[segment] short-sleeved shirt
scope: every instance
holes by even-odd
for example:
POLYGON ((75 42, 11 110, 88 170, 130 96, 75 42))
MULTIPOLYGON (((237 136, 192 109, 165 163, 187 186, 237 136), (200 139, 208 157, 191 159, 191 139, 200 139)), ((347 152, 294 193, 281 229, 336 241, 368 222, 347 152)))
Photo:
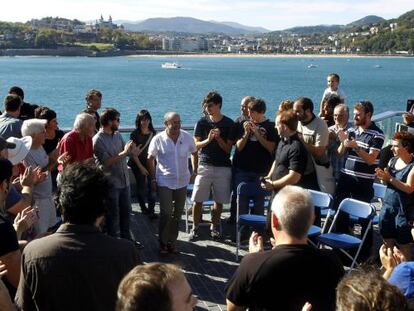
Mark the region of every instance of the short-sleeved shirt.
MULTIPOLYGON (((359 127, 355 128, 350 128, 348 131, 348 135, 350 139, 352 138, 356 140, 358 146, 363 150, 368 153, 371 151, 380 151, 384 142, 384 135, 381 129, 378 128, 374 122, 371 122, 371 125, 363 131, 360 131, 359 127)), ((353 149, 348 149, 348 156, 346 159, 345 165, 341 172, 351 176, 357 177, 358 179, 362 179, 362 181, 373 181, 375 178, 375 167, 377 167, 379 163, 379 153, 377 158, 372 165, 368 165, 353 149)))
MULTIPOLYGON (((234 142, 234 123, 229 117, 224 116, 220 121, 215 123, 208 117, 203 117, 196 123, 194 131, 194 136, 199 138, 203 140, 207 139, 210 130, 218 128, 220 131, 220 137, 225 141, 230 141, 234 142)), ((219 145, 215 139, 208 144, 199 151, 199 164, 217 166, 221 167, 224 166, 231 167, 230 153, 226 153, 219 145)))
POLYGON ((176 143, 167 135, 165 130, 154 137, 151 142, 148 151, 148 155, 155 157, 157 161, 156 172, 156 178, 158 186, 166 187, 173 190, 185 187, 189 182, 190 178, 190 174, 188 166, 188 158, 191 153, 195 153, 197 150, 195 143, 191 135, 187 132, 182 129, 176 143))
POLYGON ((344 272, 341 264, 334 254, 329 251, 317 249, 308 245, 286 245, 276 246, 273 250, 250 254, 243 259, 238 269, 228 284, 226 298, 236 305, 247 307, 252 311, 265 310, 273 310, 294 311, 301 310, 305 303, 309 302, 314 310, 335 310, 335 289, 344 272))
POLYGON ((21 129, 23 121, 17 118, 13 117, 6 113, 3 113, 0 117, 0 136, 1 136, 5 139, 9 138, 10 137, 22 138, 21 129))
POLYGON ((328 88, 326 88, 323 94, 322 99, 323 100, 328 96, 332 94, 337 95, 341 100, 343 103, 345 100, 345 94, 343 90, 339 88, 335 91, 331 90, 328 86, 328 88))
MULTIPOLYGON (((312 120, 308 123, 304 124, 301 122, 298 123, 297 132, 302 134, 303 139, 305 143, 310 144, 317 147, 322 146, 327 147, 329 142, 329 131, 326 122, 320 118, 314 115, 312 120)), ((314 171, 314 167, 311 155, 308 156, 308 157, 305 175, 307 175, 314 171)), ((318 158, 314 157, 315 161, 320 164, 325 164, 329 162, 329 160, 326 152, 322 156, 318 158)))
POLYGON ((110 158, 118 155, 124 148, 125 144, 121 135, 121 134, 117 131, 112 134, 105 133, 102 129, 93 137, 93 144, 94 156, 97 164, 102 166, 110 181, 113 187, 119 189, 127 187, 130 185, 129 181, 128 168, 127 163, 125 158, 115 162, 109 167, 104 167, 104 162, 110 158))
MULTIPOLYGON (((271 166, 274 159, 273 153, 270 152, 259 142, 254 134, 250 134, 245 146, 240 152, 237 147, 233 157, 233 166, 242 170, 259 174, 267 174, 271 166), (256 159, 253 162, 252 159, 256 159)), ((279 137, 275 128, 275 123, 266 119, 265 121, 256 124, 261 134, 266 140, 277 144, 279 140, 279 137)), ((235 139, 238 140, 244 135, 244 128, 243 126, 244 122, 235 125, 235 139)))
POLYGON ((60 155, 67 152, 70 157, 69 163, 80 162, 89 159, 93 157, 93 151, 92 138, 88 136, 83 141, 81 140, 78 131, 72 130, 65 134, 61 140, 59 144, 59 153, 60 155))
MULTIPOLYGON (((22 196, 20 192, 16 189, 15 185, 12 184, 11 183, 10 188, 5 201, 5 210, 7 211, 16 204, 22 199, 22 196)), ((14 215, 12 215, 9 213, 8 212, 6 216, 9 220, 14 219, 14 215)))
POLYGON ((288 138, 282 138, 278 145, 275 158, 275 170, 272 177, 272 180, 277 180, 285 176, 289 173, 289 169, 303 176, 305 172, 308 154, 308 153, 303 143, 299 140, 298 134, 294 134, 288 138))
POLYGON ((59 142, 62 138, 64 136, 64 132, 60 130, 56 130, 55 133, 55 137, 52 139, 46 139, 44 145, 43 143, 43 148, 44 148, 47 154, 48 154, 55 150, 56 149, 59 142))
MULTIPOLYGON (((43 169, 47 166, 49 162, 49 158, 44 149, 41 145, 38 149, 30 149, 30 150, 23 162, 26 167, 30 166, 34 168, 38 166, 43 169)), ((51 174, 48 174, 45 180, 33 186, 33 199, 44 199, 51 198, 52 194, 52 183, 51 174)))

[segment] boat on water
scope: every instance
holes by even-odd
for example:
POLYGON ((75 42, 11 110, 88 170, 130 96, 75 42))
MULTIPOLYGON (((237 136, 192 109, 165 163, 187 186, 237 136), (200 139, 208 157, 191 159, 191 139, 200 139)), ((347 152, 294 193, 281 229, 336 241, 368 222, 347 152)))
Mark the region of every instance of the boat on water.
POLYGON ((319 65, 311 64, 306 67, 308 68, 310 69, 311 68, 317 68, 318 66, 319 65))
POLYGON ((168 62, 161 64, 161 67, 164 69, 178 69, 182 68, 182 65, 176 62, 168 62))
POLYGON ((378 64, 373 67, 375 68, 382 68, 382 66, 378 64))

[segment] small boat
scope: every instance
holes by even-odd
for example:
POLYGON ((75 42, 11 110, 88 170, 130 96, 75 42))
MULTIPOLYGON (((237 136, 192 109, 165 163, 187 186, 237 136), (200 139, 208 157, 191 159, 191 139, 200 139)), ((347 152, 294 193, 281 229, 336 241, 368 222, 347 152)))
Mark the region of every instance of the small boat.
POLYGON ((161 64, 161 67, 165 69, 177 69, 182 68, 182 66, 176 62, 168 62, 161 64))
POLYGON ((308 68, 316 68, 319 66, 317 65, 311 64, 306 67, 308 68))
POLYGON ((382 68, 382 66, 378 64, 373 67, 375 68, 382 68))

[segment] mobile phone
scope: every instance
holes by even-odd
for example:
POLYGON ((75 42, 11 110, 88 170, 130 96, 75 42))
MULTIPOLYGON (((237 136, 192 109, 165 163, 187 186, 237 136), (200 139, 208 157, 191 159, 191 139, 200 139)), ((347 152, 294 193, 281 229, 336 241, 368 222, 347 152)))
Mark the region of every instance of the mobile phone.
POLYGON ((264 177, 260 177, 260 182, 262 183, 266 183, 266 179, 264 177))
POLYGON ((409 99, 407 100, 406 111, 409 112, 414 112, 412 111, 414 104, 414 99, 409 99))

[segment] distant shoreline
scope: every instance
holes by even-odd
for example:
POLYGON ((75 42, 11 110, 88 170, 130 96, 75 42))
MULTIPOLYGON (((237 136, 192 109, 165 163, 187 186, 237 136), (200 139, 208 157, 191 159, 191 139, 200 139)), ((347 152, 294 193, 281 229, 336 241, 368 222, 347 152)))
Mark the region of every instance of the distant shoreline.
POLYGON ((129 55, 126 57, 139 58, 187 58, 191 57, 198 58, 402 58, 413 57, 414 55, 391 55, 371 54, 367 55, 353 54, 333 54, 329 55, 315 54, 254 54, 231 54, 209 53, 198 53, 196 54, 139 54, 129 55))
POLYGON ((305 58, 309 59, 328 58, 405 58, 414 57, 414 55, 400 54, 384 55, 386 54, 266 54, 244 53, 243 54, 231 53, 175 53, 167 51, 160 51, 153 53, 152 51, 126 50, 122 50, 103 52, 94 52, 82 47, 65 47, 67 48, 49 49, 0 49, 0 57, 84 57, 100 58, 105 57, 120 57, 143 58, 167 58, 171 59, 178 58, 305 58))

